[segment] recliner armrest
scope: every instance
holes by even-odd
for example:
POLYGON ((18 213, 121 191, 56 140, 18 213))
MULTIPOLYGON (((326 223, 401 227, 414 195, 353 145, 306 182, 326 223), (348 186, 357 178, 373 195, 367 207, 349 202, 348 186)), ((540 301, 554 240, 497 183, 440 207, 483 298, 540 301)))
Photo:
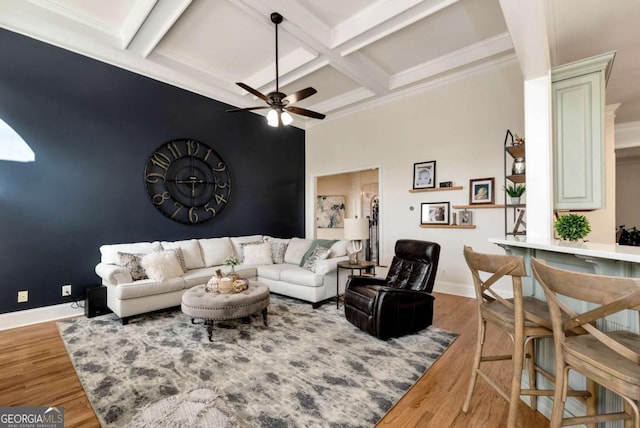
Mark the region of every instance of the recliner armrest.
POLYGON ((432 294, 424 291, 418 291, 407 289, 401 289, 390 287, 383 287, 379 289, 379 293, 383 293, 389 296, 397 296, 398 298, 407 297, 422 299, 434 300, 435 298, 432 294))
POLYGON ((386 283, 384 278, 379 278, 370 276, 362 275, 352 275, 348 280, 346 284, 346 290, 351 286, 373 285, 380 286, 386 283))

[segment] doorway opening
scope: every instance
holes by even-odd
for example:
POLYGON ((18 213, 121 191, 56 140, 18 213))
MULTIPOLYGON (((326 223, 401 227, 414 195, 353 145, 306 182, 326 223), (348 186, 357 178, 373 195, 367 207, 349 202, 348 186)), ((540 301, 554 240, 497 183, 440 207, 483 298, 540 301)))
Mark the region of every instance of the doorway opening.
POLYGON ((315 212, 315 224, 314 231, 316 239, 344 239, 344 218, 367 218, 369 223, 369 238, 364 245, 364 259, 379 263, 380 235, 380 213, 379 168, 375 167, 361 170, 316 177, 315 212))

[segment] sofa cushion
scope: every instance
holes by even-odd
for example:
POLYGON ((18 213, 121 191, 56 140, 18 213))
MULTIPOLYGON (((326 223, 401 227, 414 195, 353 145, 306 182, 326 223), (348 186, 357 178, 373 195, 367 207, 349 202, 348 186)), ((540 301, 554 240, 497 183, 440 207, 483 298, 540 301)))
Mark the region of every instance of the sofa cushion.
POLYGON ((228 237, 223 237, 221 238, 199 239, 198 241, 200 245, 204 262, 206 267, 211 267, 221 265, 223 264, 225 258, 235 253, 231 241, 228 237))
POLYGON ((271 248, 271 244, 267 242, 262 243, 254 245, 248 245, 244 247, 243 252, 244 263, 250 265, 268 265, 273 264, 271 248))
POLYGON ((163 281, 167 279, 176 278, 184 274, 184 272, 176 256, 176 249, 173 249, 160 252, 153 252, 143 256, 141 260, 141 264, 149 278, 159 281, 163 281))
POLYGON ((198 241, 194 239, 188 240, 170 242, 164 241, 161 243, 163 248, 166 249, 181 248, 183 253, 184 258, 187 269, 196 269, 205 267, 198 241))
POLYGON ((348 240, 339 240, 334 243, 330 248, 331 252, 331 257, 339 257, 347 255, 347 249, 349 242, 348 240))
POLYGON ((215 267, 209 267, 190 270, 185 273, 182 277, 185 282, 185 288, 190 288, 196 285, 206 284, 209 280, 214 274, 216 270, 220 268, 219 266, 215 267))
POLYGON ((313 287, 321 287, 324 282, 324 276, 322 275, 316 274, 306 269, 296 266, 291 266, 291 269, 283 270, 280 275, 280 280, 294 284, 313 287))
POLYGON ((259 278, 263 278, 275 280, 281 280, 281 271, 287 270, 293 268, 293 266, 289 264, 273 264, 271 265, 267 265, 257 266, 257 274, 259 278))
POLYGON ((184 288, 185 281, 180 277, 178 278, 174 278, 163 281, 157 281, 149 279, 142 280, 127 284, 123 284, 113 287, 113 292, 115 293, 115 297, 122 300, 155 295, 180 290, 184 288))
POLYGON ((285 263, 299 265, 303 257, 311 245, 314 240, 297 238, 292 238, 289 244, 288 244, 284 259, 285 263))
POLYGON ((251 236, 231 237, 230 239, 236 256, 242 260, 242 256, 243 257, 241 244, 246 243, 259 243, 263 242, 263 235, 249 235, 251 236))
POLYGON ((141 260, 144 255, 142 254, 138 254, 126 253, 118 252, 118 265, 124 267, 130 272, 131 276, 134 281, 139 280, 146 279, 147 275, 142 265, 141 264, 141 260))
MULTIPOLYGON (((235 273, 239 275, 242 279, 251 279, 257 277, 257 266, 251 265, 239 265, 235 267, 235 273)), ((221 270, 225 275, 230 273, 232 269, 228 266, 224 266, 221 270)))
POLYGON ((101 262, 108 264, 119 264, 118 252, 136 254, 147 254, 153 251, 162 250, 162 248, 159 242, 140 242, 138 243, 112 244, 103 245, 100 247, 101 257, 101 262))

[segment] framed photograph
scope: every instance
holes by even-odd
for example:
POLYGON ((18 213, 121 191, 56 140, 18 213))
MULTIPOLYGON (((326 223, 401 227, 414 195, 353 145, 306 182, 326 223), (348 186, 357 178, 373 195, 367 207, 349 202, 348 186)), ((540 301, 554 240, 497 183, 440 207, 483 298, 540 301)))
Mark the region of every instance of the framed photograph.
POLYGON ((470 179, 470 187, 469 204, 494 204, 495 197, 494 194, 495 182, 494 184, 495 178, 491 177, 492 178, 488 178, 470 179))
POLYGON ((316 227, 321 228, 344 228, 345 206, 345 196, 338 195, 336 196, 318 196, 317 199, 316 215, 317 213, 316 223, 316 227))
POLYGON ((458 211, 459 224, 462 225, 473 225, 473 212, 470 211, 465 209, 465 210, 458 211))
POLYGON ((414 163, 413 189, 435 188, 436 180, 436 161, 430 161, 428 162, 414 163))
POLYGON ((432 224, 442 224, 449 225, 450 209, 450 202, 431 202, 429 203, 421 203, 421 224, 425 225, 432 224))

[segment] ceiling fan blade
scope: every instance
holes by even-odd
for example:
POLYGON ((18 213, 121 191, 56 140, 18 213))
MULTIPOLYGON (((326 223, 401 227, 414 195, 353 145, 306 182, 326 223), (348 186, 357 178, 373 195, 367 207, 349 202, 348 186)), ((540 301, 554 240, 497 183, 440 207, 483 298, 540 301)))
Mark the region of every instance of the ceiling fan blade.
POLYGON ((326 116, 326 115, 302 108, 293 106, 286 106, 285 109, 295 114, 314 118, 323 120, 326 116))
POLYGON ((271 108, 268 106, 253 106, 255 107, 239 108, 238 108, 226 110, 226 112, 234 112, 247 111, 260 109, 264 109, 271 108))
POLYGON ((285 97, 282 101, 288 103, 289 105, 302 100, 318 92, 313 87, 309 87, 298 91, 285 97))
POLYGON ((267 96, 263 94, 249 86, 241 82, 236 82, 237 85, 261 99, 266 102, 269 102, 267 96))

